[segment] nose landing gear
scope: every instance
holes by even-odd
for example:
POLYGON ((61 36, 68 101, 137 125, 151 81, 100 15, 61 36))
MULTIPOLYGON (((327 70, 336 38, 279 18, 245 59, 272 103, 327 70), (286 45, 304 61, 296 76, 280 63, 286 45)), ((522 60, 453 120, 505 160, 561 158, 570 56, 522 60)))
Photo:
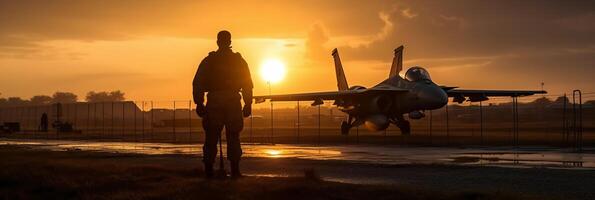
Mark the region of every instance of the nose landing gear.
POLYGON ((341 134, 344 135, 348 135, 351 128, 354 127, 358 126, 362 124, 363 124, 363 120, 358 119, 350 115, 348 121, 343 121, 341 125, 341 134))

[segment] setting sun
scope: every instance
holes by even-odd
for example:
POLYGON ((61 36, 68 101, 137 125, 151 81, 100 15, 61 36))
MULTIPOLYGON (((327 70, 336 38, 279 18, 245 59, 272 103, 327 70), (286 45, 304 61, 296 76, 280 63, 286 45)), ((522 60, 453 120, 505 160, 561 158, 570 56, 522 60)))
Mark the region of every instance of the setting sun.
POLYGON ((266 81, 271 83, 275 83, 279 82, 284 79, 285 73, 285 64, 281 61, 277 59, 268 59, 263 61, 260 71, 262 78, 266 81))

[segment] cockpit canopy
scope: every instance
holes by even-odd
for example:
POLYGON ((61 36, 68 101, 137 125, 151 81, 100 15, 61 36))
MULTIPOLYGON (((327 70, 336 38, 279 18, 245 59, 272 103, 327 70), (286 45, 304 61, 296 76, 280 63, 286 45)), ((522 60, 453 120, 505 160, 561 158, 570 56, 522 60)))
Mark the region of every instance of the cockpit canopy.
POLYGON ((413 81, 413 82, 421 80, 426 80, 431 81, 430 75, 429 75, 428 71, 423 68, 418 66, 414 66, 407 70, 405 77, 408 81, 413 81))

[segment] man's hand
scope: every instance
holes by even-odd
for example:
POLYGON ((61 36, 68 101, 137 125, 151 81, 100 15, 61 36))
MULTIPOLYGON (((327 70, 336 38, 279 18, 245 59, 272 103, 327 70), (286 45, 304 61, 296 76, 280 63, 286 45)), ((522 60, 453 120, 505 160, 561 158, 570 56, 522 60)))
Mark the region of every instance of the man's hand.
POLYGON ((251 104, 246 104, 245 106, 244 104, 243 111, 243 116, 245 117, 249 117, 251 114, 252 109, 251 104))
POLYGON ((204 117, 206 114, 206 109, 204 105, 202 104, 197 104, 196 108, 196 112, 199 117, 204 118, 204 117))

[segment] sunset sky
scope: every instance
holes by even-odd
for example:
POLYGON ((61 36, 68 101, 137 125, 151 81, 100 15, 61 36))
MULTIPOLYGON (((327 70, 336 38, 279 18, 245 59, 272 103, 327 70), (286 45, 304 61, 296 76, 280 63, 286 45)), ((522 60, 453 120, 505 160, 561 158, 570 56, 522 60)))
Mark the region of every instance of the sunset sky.
POLYGON ((300 1, 293 0, 275 1, 78 1, 58 1, 0 0, 0 97, 19 96, 26 98, 39 94, 50 95, 56 91, 75 92, 82 100, 87 91, 123 90, 129 100, 191 100, 191 83, 198 64, 210 51, 216 50, 215 36, 219 30, 229 30, 232 34, 233 50, 241 53, 251 68, 256 95, 269 93, 266 84, 259 73, 261 65, 266 59, 278 59, 287 66, 285 79, 272 86, 272 93, 308 92, 337 89, 330 51, 335 47, 339 49, 349 84, 371 86, 388 76, 393 50, 401 44, 405 45, 404 69, 416 65, 427 68, 435 82, 442 85, 487 89, 539 89, 541 81, 550 94, 558 94, 578 88, 588 92, 595 91, 595 3, 587 1, 300 1))

